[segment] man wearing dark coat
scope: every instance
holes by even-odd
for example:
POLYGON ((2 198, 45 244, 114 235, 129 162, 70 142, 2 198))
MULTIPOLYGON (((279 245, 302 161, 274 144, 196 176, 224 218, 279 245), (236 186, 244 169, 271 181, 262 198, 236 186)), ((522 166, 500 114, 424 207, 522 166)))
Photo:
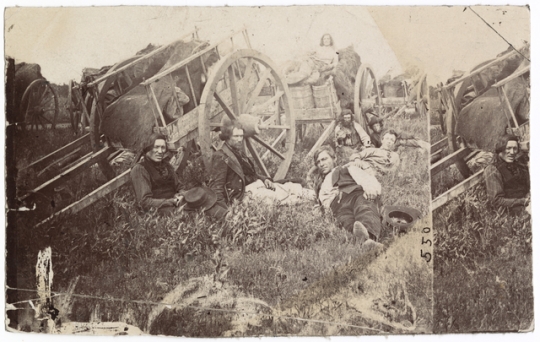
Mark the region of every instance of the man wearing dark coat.
POLYGON ((242 200, 244 196, 246 186, 258 180, 263 181, 267 189, 274 189, 274 184, 270 178, 258 174, 253 163, 243 151, 243 139, 244 131, 239 121, 223 120, 220 136, 220 139, 224 141, 223 145, 212 155, 212 168, 210 173, 209 186, 217 195, 217 203, 224 207, 229 206, 233 200, 242 200))
POLYGON ((492 163, 485 168, 484 174, 488 198, 493 204, 510 208, 528 206, 530 199, 530 177, 527 165, 518 159, 520 148, 517 136, 504 135, 496 146, 495 154, 492 163))
POLYGON ((172 166, 167 162, 163 160, 167 151, 166 138, 162 134, 153 133, 149 138, 147 146, 143 149, 144 157, 132 169, 130 174, 135 191, 137 201, 144 210, 155 208, 161 213, 168 213, 173 212, 182 200, 182 187, 172 166))
POLYGON ((314 162, 318 170, 315 181, 315 190, 318 199, 325 209, 330 209, 336 218, 339 226, 353 234, 361 244, 366 243, 370 245, 380 245, 376 241, 379 237, 382 227, 381 218, 379 213, 378 202, 382 187, 375 177, 365 172, 352 163, 337 167, 335 153, 331 147, 323 144, 314 154, 314 162))

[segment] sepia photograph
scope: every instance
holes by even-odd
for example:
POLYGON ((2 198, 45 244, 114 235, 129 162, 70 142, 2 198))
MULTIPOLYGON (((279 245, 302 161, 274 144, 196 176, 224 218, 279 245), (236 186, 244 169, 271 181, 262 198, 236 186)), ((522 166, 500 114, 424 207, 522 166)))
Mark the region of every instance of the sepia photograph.
POLYGON ((530 138, 529 120, 530 106, 530 13, 527 7, 466 8, 473 16, 483 20, 492 33, 489 38, 472 30, 465 41, 476 44, 466 55, 467 61, 454 60, 454 69, 430 88, 431 101, 430 120, 431 155, 430 163, 433 220, 435 236, 434 275, 434 333, 489 331, 532 331, 534 327, 533 316, 531 199, 529 166, 530 138))
POLYGON ((6 224, 5 331, 16 336, 55 335, 233 337, 401 335, 485 332, 530 332, 534 330, 529 152, 531 15, 529 6, 212 6, 103 6, 59 7, 4 7, 6 224))

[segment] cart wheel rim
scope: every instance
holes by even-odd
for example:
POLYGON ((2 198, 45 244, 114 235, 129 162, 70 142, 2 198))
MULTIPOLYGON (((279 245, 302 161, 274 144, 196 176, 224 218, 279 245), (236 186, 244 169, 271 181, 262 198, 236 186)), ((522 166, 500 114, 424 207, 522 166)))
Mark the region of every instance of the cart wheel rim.
POLYGON ((210 170, 210 164, 212 149, 216 147, 218 142, 217 135, 213 130, 220 125, 222 116, 226 115, 231 119, 249 120, 258 121, 260 130, 254 135, 246 134, 244 139, 246 147, 261 173, 269 176, 276 180, 285 178, 292 160, 294 152, 295 136, 295 117, 294 112, 289 103, 290 96, 288 86, 272 61, 264 55, 252 49, 246 49, 237 51, 220 60, 213 68, 201 97, 198 132, 199 142, 207 170, 210 170))
POLYGON ((354 104, 354 111, 357 121, 362 124, 364 129, 367 129, 368 118, 362 107, 362 102, 373 102, 374 106, 374 115, 381 116, 381 96, 377 77, 376 77, 372 67, 368 64, 362 64, 357 73, 355 81, 354 104))
POLYGON ((56 121, 58 114, 58 96, 55 90, 47 80, 43 79, 37 79, 30 84, 25 91, 21 100, 20 109, 20 113, 23 113, 24 121, 23 127, 26 129, 35 130, 50 128, 55 129, 56 121))

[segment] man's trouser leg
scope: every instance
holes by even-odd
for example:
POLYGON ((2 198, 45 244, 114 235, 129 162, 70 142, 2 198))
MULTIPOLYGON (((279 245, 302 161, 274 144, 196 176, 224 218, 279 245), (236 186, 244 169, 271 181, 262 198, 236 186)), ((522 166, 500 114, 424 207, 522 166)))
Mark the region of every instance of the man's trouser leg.
POLYGON ((382 226, 381 221, 376 202, 367 200, 363 196, 363 191, 358 190, 348 194, 343 193, 340 201, 333 204, 333 211, 340 226, 348 231, 352 233, 354 222, 357 221, 361 222, 367 229, 371 238, 374 240, 378 240, 382 226))
POLYGON ((228 209, 226 204, 224 202, 218 201, 211 208, 206 211, 207 214, 219 220, 223 219, 226 215, 228 213, 228 209))

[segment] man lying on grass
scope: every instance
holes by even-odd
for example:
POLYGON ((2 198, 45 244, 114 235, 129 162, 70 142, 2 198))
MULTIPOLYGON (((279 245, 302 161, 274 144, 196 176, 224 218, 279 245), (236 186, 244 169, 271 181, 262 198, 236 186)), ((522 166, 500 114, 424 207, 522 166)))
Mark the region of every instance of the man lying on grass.
POLYGON ((504 135, 497 144, 495 153, 492 163, 485 168, 484 175, 488 197, 493 204, 510 208, 528 206, 530 202, 530 179, 528 166, 519 159, 520 148, 518 138, 510 135, 504 135))
POLYGON ((315 175, 315 189, 318 199, 325 209, 330 209, 336 218, 338 225, 350 232, 354 235, 358 242, 367 246, 381 246, 376 242, 381 232, 382 226, 378 208, 379 198, 381 191, 381 186, 375 177, 359 168, 352 163, 342 166, 337 166, 334 150, 329 145, 324 145, 317 150, 314 155, 314 162, 317 168, 315 175))
MULTIPOLYGON (((372 145, 377 148, 381 147, 384 130, 384 119, 376 115, 372 115, 369 120, 368 125, 370 127, 371 131, 370 137, 372 145)), ((431 147, 429 143, 425 141, 418 139, 411 134, 403 132, 397 133, 397 139, 395 145, 395 149, 399 146, 418 148, 422 148, 429 151, 431 147)))
POLYGON ((370 147, 351 155, 349 159, 355 166, 367 172, 373 176, 380 174, 387 174, 395 171, 399 165, 400 159, 399 155, 394 151, 396 142, 398 138, 398 134, 394 130, 389 130, 381 134, 382 138, 380 148, 370 147))

